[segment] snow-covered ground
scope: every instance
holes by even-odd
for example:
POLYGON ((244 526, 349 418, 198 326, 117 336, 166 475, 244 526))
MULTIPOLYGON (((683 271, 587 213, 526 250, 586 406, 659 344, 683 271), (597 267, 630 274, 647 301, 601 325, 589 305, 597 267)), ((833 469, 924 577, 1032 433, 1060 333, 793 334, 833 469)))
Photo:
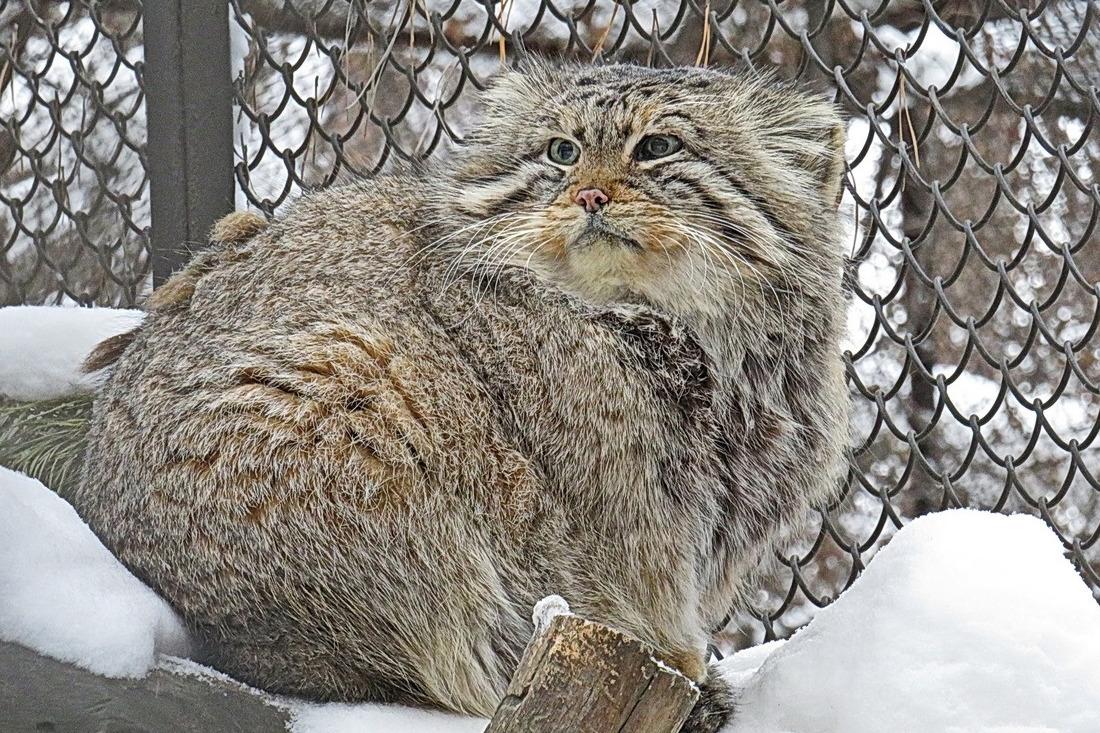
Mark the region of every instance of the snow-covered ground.
POLYGON ((360 704, 310 704, 296 703, 291 705, 291 733, 481 733, 487 724, 487 720, 399 706, 360 704))
MULTIPOLYGON (((853 586, 791 639, 745 650, 721 662, 720 669, 739 691, 739 714, 727 733, 859 733, 888 730, 903 733, 1095 733, 1100 725, 1100 608, 1066 559, 1056 538, 1038 519, 961 510, 921 518, 898 532, 853 586)), ((170 608, 112 557, 69 505, 35 479, 0 468, 0 638, 109 676, 142 676, 155 664, 178 673, 221 676, 184 658, 190 646, 184 628, 170 608)), ((77 365, 98 339, 137 325, 141 313, 63 309, 0 309, 0 395, 40 397, 87 391, 92 383, 78 373, 77 365)), ((386 705, 311 704, 257 693, 289 711, 295 733, 472 733, 485 727, 483 720, 386 705)))
MULTIPOLYGON (((742 674, 742 706, 737 729, 757 733, 877 733, 881 731, 1037 733, 1100 731, 1100 607, 1063 554, 1060 542, 1040 520, 1026 516, 1006 516, 970 510, 957 510, 924 517, 903 528, 872 562, 853 586, 789 641, 772 645, 765 662, 751 675, 742 674)), ((734 656, 729 664, 737 669, 741 655, 753 655, 751 650, 734 656)))

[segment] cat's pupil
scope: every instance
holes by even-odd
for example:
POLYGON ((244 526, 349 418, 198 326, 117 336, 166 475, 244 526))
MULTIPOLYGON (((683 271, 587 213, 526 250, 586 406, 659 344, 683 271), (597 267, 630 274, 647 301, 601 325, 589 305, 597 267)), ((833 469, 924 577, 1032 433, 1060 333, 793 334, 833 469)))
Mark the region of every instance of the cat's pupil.
POLYGON ((650 153, 657 155, 662 155, 668 152, 669 145, 667 140, 663 138, 657 137, 650 140, 650 153))

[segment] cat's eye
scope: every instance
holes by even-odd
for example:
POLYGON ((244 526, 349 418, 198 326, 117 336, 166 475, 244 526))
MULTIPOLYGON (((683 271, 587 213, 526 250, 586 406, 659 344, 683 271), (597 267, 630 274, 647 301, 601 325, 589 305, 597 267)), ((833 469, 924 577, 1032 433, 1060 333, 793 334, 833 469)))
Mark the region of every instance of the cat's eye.
POLYGON ((680 150, 683 146, 682 140, 672 135, 662 134, 648 135, 641 140, 635 150, 634 155, 637 160, 644 161, 665 157, 680 150))
POLYGON ((562 165, 572 165, 578 161, 581 152, 579 145, 569 140, 561 138, 556 138, 551 140, 547 151, 547 155, 550 161, 562 165))

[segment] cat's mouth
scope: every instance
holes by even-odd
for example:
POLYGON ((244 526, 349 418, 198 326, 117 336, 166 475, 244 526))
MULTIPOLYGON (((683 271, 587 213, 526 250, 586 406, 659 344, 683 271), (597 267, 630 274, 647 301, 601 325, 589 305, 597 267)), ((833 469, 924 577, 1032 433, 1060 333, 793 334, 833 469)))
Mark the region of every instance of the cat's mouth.
POLYGON ((572 243, 574 247, 585 247, 596 246, 601 244, 616 247, 625 247, 632 250, 640 251, 644 248, 637 240, 604 216, 600 214, 589 214, 580 233, 572 243))

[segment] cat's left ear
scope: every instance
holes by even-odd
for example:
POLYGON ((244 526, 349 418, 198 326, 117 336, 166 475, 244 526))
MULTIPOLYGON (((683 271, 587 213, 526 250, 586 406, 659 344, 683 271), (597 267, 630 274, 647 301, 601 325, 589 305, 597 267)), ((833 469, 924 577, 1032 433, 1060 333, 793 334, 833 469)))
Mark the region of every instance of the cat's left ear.
POLYGON ((831 201, 834 207, 839 207, 844 191, 843 185, 846 175, 845 145, 846 139, 846 127, 842 121, 838 121, 830 130, 830 140, 829 144, 830 154, 827 169, 823 171, 822 184, 826 197, 825 201, 831 201))
POLYGON ((843 195, 843 184, 846 173, 844 152, 845 144, 845 126, 842 120, 833 112, 820 120, 821 124, 812 126, 803 132, 804 147, 796 155, 801 166, 810 174, 812 183, 820 193, 821 201, 827 206, 838 207, 843 195))

